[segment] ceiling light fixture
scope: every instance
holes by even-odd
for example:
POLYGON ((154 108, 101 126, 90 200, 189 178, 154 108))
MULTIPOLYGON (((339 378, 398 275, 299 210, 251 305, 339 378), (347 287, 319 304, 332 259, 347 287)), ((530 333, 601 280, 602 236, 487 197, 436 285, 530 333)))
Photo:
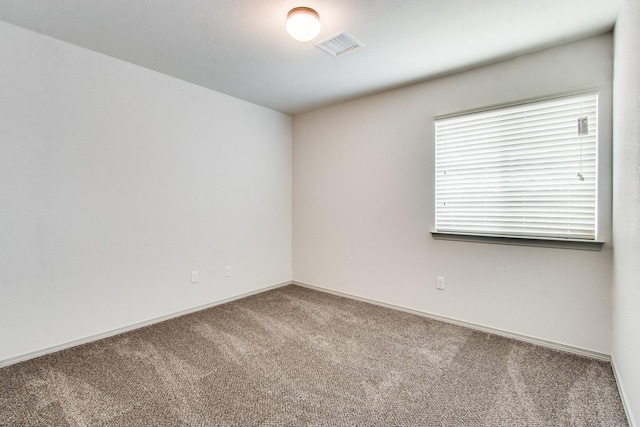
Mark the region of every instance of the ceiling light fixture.
POLYGON ((314 39, 319 34, 321 27, 319 19, 319 14, 313 9, 306 7, 297 7, 290 10, 287 15, 287 19, 286 28, 288 33, 295 39, 299 41, 308 41, 314 39))

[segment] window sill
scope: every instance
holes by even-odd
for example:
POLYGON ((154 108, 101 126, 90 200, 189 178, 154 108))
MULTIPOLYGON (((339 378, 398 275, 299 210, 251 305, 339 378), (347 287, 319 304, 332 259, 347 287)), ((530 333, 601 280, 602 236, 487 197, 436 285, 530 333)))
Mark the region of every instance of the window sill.
POLYGON ((556 248, 580 250, 600 251, 605 242, 601 241, 573 239, 521 237, 515 236, 503 236, 470 234, 430 231, 432 238, 436 240, 446 240, 496 244, 526 246, 556 248))

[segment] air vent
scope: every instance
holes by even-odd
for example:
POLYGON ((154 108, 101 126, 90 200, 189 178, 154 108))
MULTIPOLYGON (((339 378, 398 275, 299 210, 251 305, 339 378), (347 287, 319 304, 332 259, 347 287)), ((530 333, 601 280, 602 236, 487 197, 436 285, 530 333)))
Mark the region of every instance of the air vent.
POLYGON ((357 49, 366 46, 344 31, 330 38, 316 44, 315 46, 335 57, 337 57, 352 52, 357 49))

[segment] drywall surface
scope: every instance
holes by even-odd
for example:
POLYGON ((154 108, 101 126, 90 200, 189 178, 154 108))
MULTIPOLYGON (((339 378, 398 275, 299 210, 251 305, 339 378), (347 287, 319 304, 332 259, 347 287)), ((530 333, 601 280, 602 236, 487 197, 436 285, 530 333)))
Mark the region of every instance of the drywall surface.
POLYGON ((628 416, 633 420, 632 425, 639 425, 640 421, 640 320, 640 0, 623 0, 615 32, 614 110, 613 191, 613 232, 615 247, 613 260, 614 270, 613 309, 613 340, 612 359, 618 375, 620 389, 627 404, 628 416))
POLYGON ((607 34, 435 80, 303 114, 294 117, 293 181, 294 185, 294 281, 480 325, 610 355, 611 323, 611 154, 612 36, 607 34), (434 224, 434 117, 583 88, 595 88, 600 92, 599 163, 599 238, 607 242, 601 252, 434 240, 429 233, 434 224), (445 277, 446 290, 436 290, 436 275, 445 277))
POLYGON ((289 281, 291 277, 291 117, 1 22, 0 23, 0 279, 0 362, 36 351, 289 281), (199 283, 191 284, 192 270, 199 271, 199 283), (232 277, 224 278, 226 265, 232 266, 232 277))

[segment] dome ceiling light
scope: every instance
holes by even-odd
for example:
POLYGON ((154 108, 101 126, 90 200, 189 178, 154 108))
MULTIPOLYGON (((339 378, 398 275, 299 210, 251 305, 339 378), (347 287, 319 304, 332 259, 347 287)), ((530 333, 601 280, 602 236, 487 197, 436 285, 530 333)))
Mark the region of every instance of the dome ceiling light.
POLYGON ((290 10, 287 15, 287 19, 286 28, 288 33, 295 39, 299 41, 308 41, 314 39, 319 34, 321 27, 319 19, 319 14, 313 9, 306 7, 297 7, 290 10))

